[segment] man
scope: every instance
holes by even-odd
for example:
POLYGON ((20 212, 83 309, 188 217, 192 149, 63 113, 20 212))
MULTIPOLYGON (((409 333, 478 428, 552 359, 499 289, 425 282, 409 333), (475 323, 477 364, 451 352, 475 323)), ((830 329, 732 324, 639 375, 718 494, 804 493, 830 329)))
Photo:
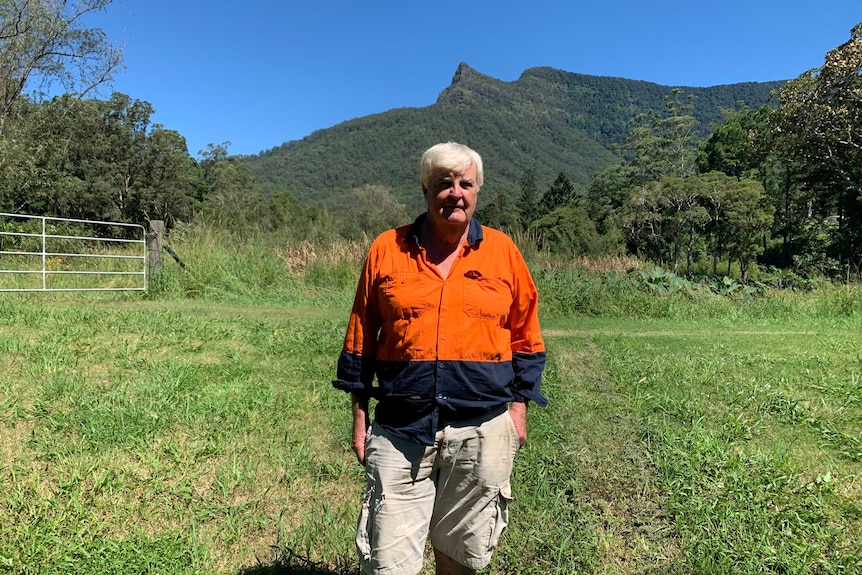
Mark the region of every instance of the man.
POLYGON ((536 288, 519 250, 505 234, 480 225, 472 218, 483 179, 483 164, 478 152, 453 142, 434 145, 423 154, 419 175, 427 209, 413 224, 382 233, 372 244, 359 281, 334 387, 351 393, 353 417, 352 449, 366 469, 367 489, 358 524, 356 541, 363 572, 369 575, 412 575, 420 572, 426 539, 430 534, 438 575, 471 574, 488 564, 507 521, 513 458, 527 437, 527 405, 530 400, 544 407, 548 401, 539 393, 546 354, 538 321, 536 288), (368 399, 377 399, 374 422, 369 426, 368 399))

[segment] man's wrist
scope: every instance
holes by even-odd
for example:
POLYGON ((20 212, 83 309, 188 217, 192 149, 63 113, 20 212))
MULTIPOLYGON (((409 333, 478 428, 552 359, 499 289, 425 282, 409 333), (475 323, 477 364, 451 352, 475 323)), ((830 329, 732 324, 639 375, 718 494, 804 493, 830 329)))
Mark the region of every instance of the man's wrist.
POLYGON ((526 413, 528 409, 527 401, 523 401, 513 400, 510 405, 510 409, 512 409, 526 413))

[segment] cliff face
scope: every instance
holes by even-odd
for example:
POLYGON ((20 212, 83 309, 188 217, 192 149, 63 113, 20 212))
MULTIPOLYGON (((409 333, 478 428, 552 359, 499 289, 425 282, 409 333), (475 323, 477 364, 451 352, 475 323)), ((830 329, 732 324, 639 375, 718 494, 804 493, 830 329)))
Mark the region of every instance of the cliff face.
POLYGON ((477 72, 462 61, 456 70, 449 86, 440 93, 437 100, 437 104, 460 104, 467 105, 479 103, 484 100, 488 100, 499 103, 506 103, 509 99, 506 94, 506 88, 509 84, 477 72))

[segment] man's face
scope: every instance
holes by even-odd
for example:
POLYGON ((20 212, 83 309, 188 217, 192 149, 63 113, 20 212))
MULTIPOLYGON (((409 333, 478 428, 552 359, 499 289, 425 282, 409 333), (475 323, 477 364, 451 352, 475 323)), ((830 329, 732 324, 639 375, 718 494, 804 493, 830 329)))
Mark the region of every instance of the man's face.
POLYGON ((472 164, 462 172, 439 170, 433 173, 427 188, 423 186, 423 194, 426 200, 429 215, 437 224, 452 225, 462 225, 468 223, 475 211, 477 196, 479 188, 476 178, 476 164, 472 164))

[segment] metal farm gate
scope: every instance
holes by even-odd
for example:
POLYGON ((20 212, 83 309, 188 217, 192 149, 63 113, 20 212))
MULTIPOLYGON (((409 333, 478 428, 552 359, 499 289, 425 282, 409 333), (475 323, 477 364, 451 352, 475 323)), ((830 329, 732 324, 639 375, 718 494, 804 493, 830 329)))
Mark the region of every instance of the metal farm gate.
POLYGON ((147 289, 148 262, 146 230, 142 225, 4 213, 0 213, 0 292, 97 291, 143 291, 147 289))

